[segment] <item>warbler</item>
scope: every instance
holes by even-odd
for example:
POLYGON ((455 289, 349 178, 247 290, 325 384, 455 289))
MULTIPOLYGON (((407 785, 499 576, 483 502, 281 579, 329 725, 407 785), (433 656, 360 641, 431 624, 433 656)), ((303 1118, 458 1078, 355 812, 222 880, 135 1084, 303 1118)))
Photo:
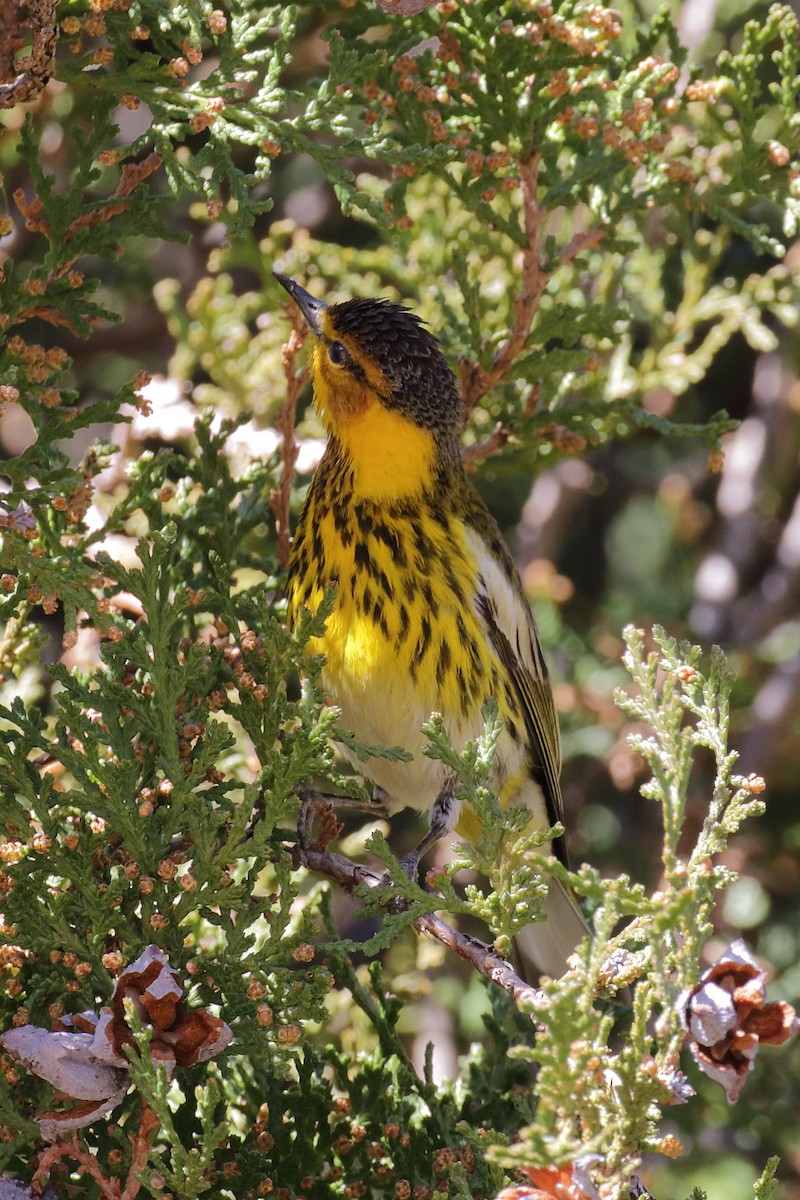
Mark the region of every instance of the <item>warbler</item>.
MULTIPOLYGON (((427 742, 421 728, 433 711, 441 714, 451 743, 458 749, 482 732, 484 704, 494 698, 503 725, 494 760, 494 787, 502 805, 526 803, 534 829, 561 822, 560 737, 550 684, 535 624, 515 565, 494 519, 463 469, 460 451, 463 409, 455 379, 436 338, 408 308, 385 299, 354 299, 328 306, 285 275, 275 274, 303 313, 312 335, 309 359, 315 405, 329 433, 326 448, 314 475, 296 531, 288 568, 288 612, 292 624, 303 608, 316 612, 327 589, 336 587, 334 606, 321 636, 310 639, 308 652, 324 655, 323 684, 348 727, 361 740, 379 746, 401 746, 413 755, 408 762, 376 758, 358 766, 378 788, 390 814, 407 807, 430 814, 430 831, 418 851, 455 827, 466 837, 480 835, 474 813, 460 814, 448 768, 423 753, 427 742)), ((519 952, 541 972, 558 977, 587 928, 569 890, 556 881, 550 883, 546 921, 528 925, 517 938, 519 952)), ((563 837, 555 839, 554 850, 564 859, 563 837)))

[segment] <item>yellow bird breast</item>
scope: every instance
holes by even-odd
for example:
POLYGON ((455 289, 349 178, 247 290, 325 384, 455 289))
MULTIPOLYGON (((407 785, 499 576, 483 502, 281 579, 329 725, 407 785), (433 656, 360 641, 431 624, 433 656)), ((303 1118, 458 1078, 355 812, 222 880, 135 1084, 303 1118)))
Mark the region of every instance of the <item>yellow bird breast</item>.
MULTIPOLYGON (((427 741, 420 729, 434 711, 442 714, 450 740, 458 749, 483 730, 482 706, 492 696, 509 716, 512 699, 475 610, 479 568, 460 521, 443 520, 422 505, 395 506, 390 510, 368 503, 337 506, 325 495, 324 473, 312 488, 297 532, 290 569, 290 613, 302 605, 315 611, 327 586, 337 584, 336 603, 322 636, 309 640, 308 651, 326 656, 322 681, 332 700, 342 711, 342 724, 364 742, 386 746, 399 745, 411 753, 412 762, 391 762, 378 758, 357 766, 388 795, 390 809, 429 810, 447 779, 446 768, 423 754, 427 741)), ((525 771, 525 749, 506 732, 498 748, 496 784, 501 793, 509 779, 520 780, 525 771)))

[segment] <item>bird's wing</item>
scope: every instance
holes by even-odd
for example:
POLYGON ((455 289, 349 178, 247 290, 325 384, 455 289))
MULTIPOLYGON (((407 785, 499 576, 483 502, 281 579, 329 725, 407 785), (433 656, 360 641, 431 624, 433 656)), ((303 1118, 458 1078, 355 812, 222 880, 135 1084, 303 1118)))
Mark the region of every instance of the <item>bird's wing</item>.
MULTIPOLYGON (((468 539, 475 554, 479 572, 476 605, 478 617, 512 687, 526 732, 531 774, 542 790, 550 824, 563 821, 563 806, 559 781, 561 761, 559 729, 549 680, 534 621, 516 570, 498 531, 486 513, 480 528, 468 527, 468 539)), ((556 843, 553 848, 563 857, 563 847, 556 843)))

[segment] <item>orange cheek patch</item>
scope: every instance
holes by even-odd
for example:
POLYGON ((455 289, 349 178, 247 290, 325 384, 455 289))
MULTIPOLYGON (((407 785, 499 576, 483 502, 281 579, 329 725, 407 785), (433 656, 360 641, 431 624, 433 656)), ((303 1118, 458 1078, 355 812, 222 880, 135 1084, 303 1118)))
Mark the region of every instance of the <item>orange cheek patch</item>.
POLYGON ((311 369, 314 382, 315 403, 320 414, 335 434, 341 436, 344 424, 351 419, 362 415, 372 406, 380 403, 377 395, 387 395, 390 390, 388 383, 379 368, 373 363, 360 359, 355 343, 349 338, 341 338, 342 343, 354 362, 359 364, 365 375, 364 379, 359 378, 345 367, 337 367, 330 361, 325 341, 319 341, 314 345, 311 355, 311 369))

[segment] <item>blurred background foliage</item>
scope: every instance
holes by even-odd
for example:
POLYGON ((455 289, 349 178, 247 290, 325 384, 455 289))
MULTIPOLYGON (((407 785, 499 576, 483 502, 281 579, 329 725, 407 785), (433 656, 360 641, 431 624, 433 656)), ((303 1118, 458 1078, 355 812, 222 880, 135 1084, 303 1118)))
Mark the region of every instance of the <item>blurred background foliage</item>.
MULTIPOLYGON (((774 996, 800 994, 800 821, 796 764, 800 752, 800 348, 796 325, 800 252, 790 225, 787 256, 779 258, 780 211, 765 182, 760 203, 728 221, 697 202, 697 171, 729 173, 730 214, 752 159, 716 167, 688 122, 675 132, 677 170, 619 190, 612 220, 623 246, 615 262, 590 242, 577 265, 556 256, 598 217, 593 160, 588 148, 558 194, 558 158, 545 165, 554 279, 538 310, 539 340, 470 414, 466 442, 479 445, 499 420, 511 433, 501 454, 476 458, 478 485, 506 531, 539 621, 564 732, 564 791, 572 858, 655 885, 659 866, 658 812, 638 797, 643 767, 625 742, 631 724, 613 704, 625 623, 665 625, 672 634, 728 649, 737 680, 733 721, 742 770, 763 773, 768 783, 767 814, 736 837, 724 860, 740 873, 718 910, 718 951, 737 930, 775 969, 774 996), (738 424, 733 430, 717 414, 724 408, 738 424)), ((76 433, 67 447, 73 472, 97 435, 125 444, 127 457, 189 440, 198 409, 252 422, 241 435, 241 471, 255 454, 276 467, 279 441, 272 428, 287 393, 281 354, 288 328, 273 266, 334 298, 381 293, 403 298, 439 332, 454 364, 487 370, 509 326, 505 297, 516 259, 513 187, 503 192, 504 157, 493 166, 497 186, 484 176, 492 129, 469 204, 446 179, 446 150, 435 140, 413 158, 422 107, 405 109, 402 88, 393 101, 404 136, 382 133, 388 67, 353 62, 362 117, 341 125, 342 144, 333 152, 341 96, 324 86, 329 26, 343 15, 361 25, 363 56, 379 38, 370 4, 287 6, 283 30, 245 6, 202 57, 211 6, 94 5, 68 0, 57 7, 62 32, 57 77, 34 103, 2 112, 0 160, 7 195, 70 182, 81 138, 103 147, 85 191, 99 205, 119 146, 132 158, 156 149, 178 193, 156 172, 139 235, 80 261, 82 274, 96 282, 92 302, 115 314, 84 339, 41 323, 40 341, 70 354, 65 385, 106 422, 76 433), (117 394, 143 369, 155 377, 147 392, 154 412, 125 430, 110 420, 117 394), (149 55, 190 86, 180 97, 136 67, 149 55), (103 57, 115 22, 136 26, 132 38, 113 37, 115 62, 103 57), (227 141, 231 167, 219 178, 213 139, 227 141), (26 119, 40 174, 18 151, 26 119), (256 135, 249 130, 247 105, 229 97, 235 89, 261 112, 256 135), (98 69, 91 89, 80 78, 90 64, 98 69)), ((747 1197, 767 1153, 783 1156, 783 1200, 800 1200, 800 1046, 758 1064, 743 1097, 732 1110, 712 1083, 692 1077, 703 1100, 670 1114, 687 1154, 647 1176, 658 1198, 684 1194, 695 1183, 728 1200, 747 1197)), ((433 948, 408 941, 393 947, 390 966, 406 1004, 398 1027, 418 1061, 433 1038, 436 1074, 451 1075, 472 1040, 484 1037, 484 989, 433 948)), ((745 20, 768 22, 763 0, 686 0, 670 5, 689 63, 663 84, 666 99, 725 51, 741 53, 745 20)), ((2 227, 0 257, 47 267, 47 248, 17 215, 2 227)), ((295 514, 322 438, 306 386, 298 409, 300 488, 292 500, 295 514)), ((646 46, 658 14, 650 0, 622 0, 622 47, 646 46)), ((0 418, 1 453, 11 461, 30 446, 33 426, 24 405, 8 405, 0 418)), ((42 617, 46 659, 63 655, 59 613, 42 617)), ((783 119, 773 96, 758 121, 760 143, 777 136, 783 119)), ((564 144, 595 144, 598 132, 561 116, 564 144)), ((32 668, 12 685, 46 704, 47 678, 32 668)), ((94 651, 80 642, 65 652, 70 665, 90 665, 94 651)), ((111 471, 94 503, 108 508, 121 479, 111 471)), ((698 778, 689 831, 704 817, 704 779, 698 778)), ((359 1042, 359 1024, 337 1013, 345 1045, 359 1042)), ((119 555, 138 532, 135 521, 119 525, 119 555)), ((406 27, 393 44, 412 52, 419 37, 406 27)), ((337 900, 337 920, 346 928, 348 905, 337 900)), ((774 78, 763 64, 755 89, 774 78)), ((274 541, 258 554, 275 562, 274 541)), ((786 167, 776 150, 767 169, 786 167)), ((258 536, 275 538, 265 521, 258 536)))

